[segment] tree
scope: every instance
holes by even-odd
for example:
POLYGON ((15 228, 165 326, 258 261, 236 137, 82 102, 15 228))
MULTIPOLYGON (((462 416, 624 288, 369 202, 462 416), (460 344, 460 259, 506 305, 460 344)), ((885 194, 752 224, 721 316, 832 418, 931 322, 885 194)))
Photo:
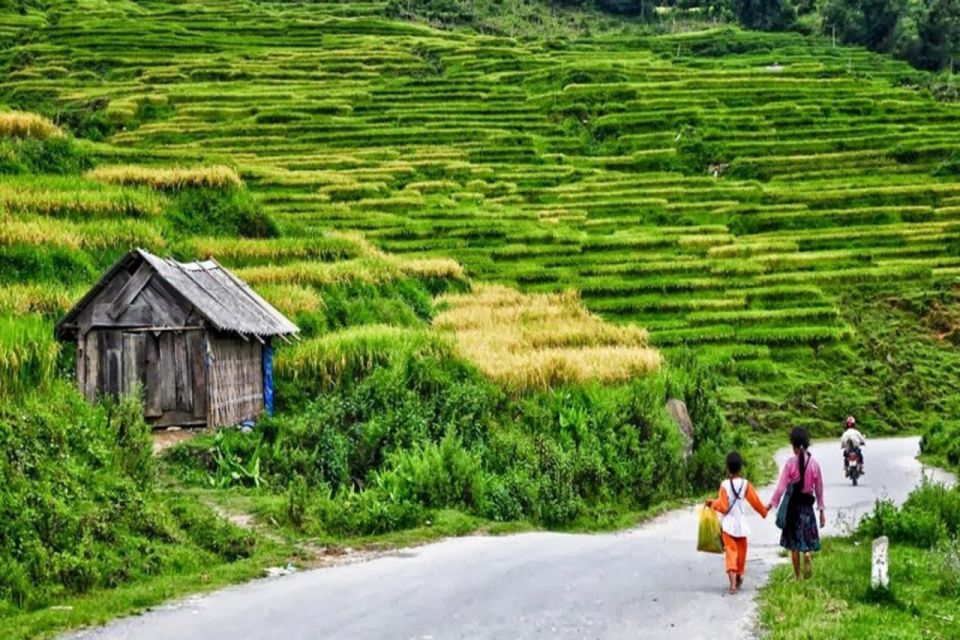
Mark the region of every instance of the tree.
POLYGON ((731 0, 731 7, 739 22, 744 28, 770 31, 790 29, 794 24, 796 19, 796 9, 790 0, 731 0))
POLYGON ((825 34, 838 36, 845 43, 858 44, 878 52, 891 52, 894 48, 901 21, 906 12, 906 4, 904 0, 828 0, 822 9, 823 30, 825 34))
POLYGON ((911 63, 918 67, 935 71, 946 69, 953 71, 954 65, 960 58, 960 0, 925 0, 916 6, 916 41, 909 56, 911 63))

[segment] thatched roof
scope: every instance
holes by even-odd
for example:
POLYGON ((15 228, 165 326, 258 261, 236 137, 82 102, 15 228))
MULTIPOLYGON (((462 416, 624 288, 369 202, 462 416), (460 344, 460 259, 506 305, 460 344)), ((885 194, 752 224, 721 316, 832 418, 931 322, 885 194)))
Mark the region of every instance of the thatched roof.
POLYGON ((211 327, 221 331, 266 337, 298 333, 298 328, 246 284, 213 259, 182 263, 169 258, 161 258, 140 248, 127 254, 108 270, 76 306, 58 323, 56 331, 58 336, 66 335, 83 309, 105 288, 121 269, 132 271, 138 267, 135 262, 146 262, 163 282, 208 322, 211 327))

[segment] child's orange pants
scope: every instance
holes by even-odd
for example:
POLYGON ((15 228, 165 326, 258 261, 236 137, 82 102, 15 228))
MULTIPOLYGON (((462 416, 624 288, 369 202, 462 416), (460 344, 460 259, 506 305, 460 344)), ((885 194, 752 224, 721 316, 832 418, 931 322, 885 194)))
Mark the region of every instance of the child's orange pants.
POLYGON ((743 576, 745 571, 746 558, 747 554, 747 537, 735 537, 723 532, 722 537, 724 546, 725 558, 725 563, 727 572, 733 571, 739 576, 743 576))

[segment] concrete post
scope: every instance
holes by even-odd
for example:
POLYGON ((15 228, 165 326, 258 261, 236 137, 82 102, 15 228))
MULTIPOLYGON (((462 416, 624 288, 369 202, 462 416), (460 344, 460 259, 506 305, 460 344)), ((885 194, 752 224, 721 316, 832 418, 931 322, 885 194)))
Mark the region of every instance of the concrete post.
POLYGON ((887 536, 883 536, 873 541, 872 550, 872 560, 871 587, 874 589, 889 589, 888 553, 889 545, 889 540, 887 536))

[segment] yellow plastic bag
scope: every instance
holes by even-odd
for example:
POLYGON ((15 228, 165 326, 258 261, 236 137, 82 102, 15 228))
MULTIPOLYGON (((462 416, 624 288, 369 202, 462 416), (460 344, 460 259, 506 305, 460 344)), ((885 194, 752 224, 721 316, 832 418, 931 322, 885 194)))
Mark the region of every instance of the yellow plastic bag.
POLYGON ((702 506, 700 512, 697 550, 702 552, 713 553, 723 553, 723 546, 720 521, 716 512, 710 507, 702 506))

